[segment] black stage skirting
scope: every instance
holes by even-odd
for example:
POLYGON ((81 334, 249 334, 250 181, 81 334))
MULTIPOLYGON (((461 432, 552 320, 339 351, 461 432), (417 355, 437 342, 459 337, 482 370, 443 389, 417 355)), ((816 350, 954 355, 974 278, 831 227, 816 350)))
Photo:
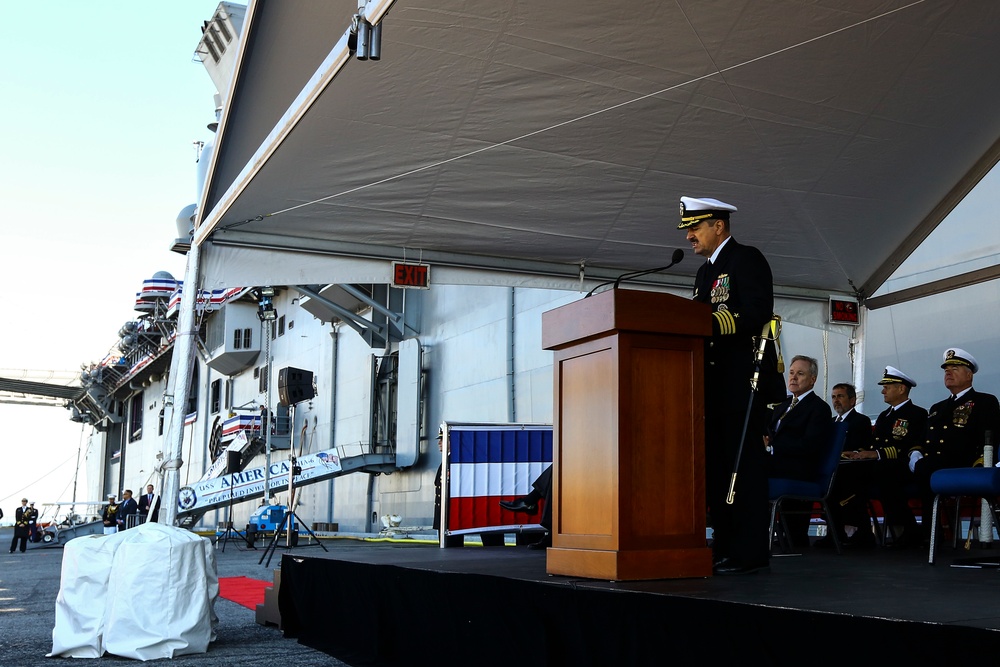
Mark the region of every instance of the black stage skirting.
POLYGON ((938 658, 994 664, 1000 654, 998 570, 949 568, 950 556, 933 566, 926 565, 926 552, 806 555, 773 558, 771 573, 729 578, 618 583, 545 576, 544 554, 517 548, 439 550, 433 547, 365 547, 333 549, 327 558, 287 554, 282 558, 279 603, 284 633, 356 667, 363 665, 783 665, 931 664, 938 658))

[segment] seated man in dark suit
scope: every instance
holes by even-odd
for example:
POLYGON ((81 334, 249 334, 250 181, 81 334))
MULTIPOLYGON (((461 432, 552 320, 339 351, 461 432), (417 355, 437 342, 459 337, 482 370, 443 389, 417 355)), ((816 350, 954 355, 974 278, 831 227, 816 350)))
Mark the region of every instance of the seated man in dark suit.
MULTIPOLYGON (((863 466, 841 466, 838 470, 833 489, 833 500, 829 508, 834 515, 834 523, 838 528, 841 543, 861 547, 874 547, 875 541, 867 508, 868 492, 870 483, 869 469, 863 466), (844 530, 848 528, 857 528, 849 538, 844 530)), ((857 396, 855 386, 846 382, 834 385, 831 394, 831 400, 835 414, 834 423, 847 423, 847 431, 843 449, 845 453, 873 450, 874 440, 871 419, 856 411, 857 396)), ((828 535, 812 545, 821 548, 834 546, 832 536, 828 535)))
MULTIPOLYGON (((799 355, 794 357, 789 368, 788 388, 792 395, 774 409, 766 440, 767 445, 772 455, 769 464, 769 477, 813 481, 819 472, 824 446, 832 435, 831 409, 825 401, 812 391, 818 376, 818 361, 810 357, 799 355)), ((786 517, 790 532, 789 539, 794 546, 808 546, 809 515, 792 514, 786 517)), ((787 502, 782 505, 787 510, 808 510, 812 503, 805 502, 800 505, 787 502)))

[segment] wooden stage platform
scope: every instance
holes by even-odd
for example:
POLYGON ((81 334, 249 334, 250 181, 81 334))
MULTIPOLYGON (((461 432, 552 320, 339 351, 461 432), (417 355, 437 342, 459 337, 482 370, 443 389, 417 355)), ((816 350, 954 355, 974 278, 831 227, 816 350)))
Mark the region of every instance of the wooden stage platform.
POLYGON ((637 582, 608 582, 546 575, 544 553, 520 547, 440 549, 429 545, 335 542, 328 552, 296 549, 283 555, 280 606, 284 633, 353 665, 656 665, 667 664, 790 665, 928 664, 938 655, 991 664, 1000 652, 1000 567, 951 567, 954 558, 980 557, 997 561, 993 550, 953 551, 949 545, 939 549, 936 565, 927 565, 927 550, 858 550, 840 554, 812 548, 799 555, 773 556, 770 572, 744 576, 637 582))

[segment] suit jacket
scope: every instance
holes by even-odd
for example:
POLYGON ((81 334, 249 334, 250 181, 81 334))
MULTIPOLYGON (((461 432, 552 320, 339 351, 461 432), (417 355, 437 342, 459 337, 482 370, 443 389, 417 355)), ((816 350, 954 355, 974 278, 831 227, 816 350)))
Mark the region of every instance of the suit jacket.
POLYGON ((929 459, 935 469, 946 467, 964 467, 982 464, 983 446, 989 431, 992 444, 996 445, 1000 432, 1000 404, 994 395, 978 392, 973 387, 957 402, 950 397, 932 406, 928 414, 926 440, 918 449, 929 459))
POLYGON ((790 397, 774 409, 768 432, 773 450, 770 471, 770 477, 812 480, 817 477, 821 463, 822 454, 833 432, 833 425, 830 406, 813 391, 802 399, 789 411, 790 397))
POLYGON ((871 450, 874 445, 873 429, 871 420, 866 416, 852 409, 847 415, 844 420, 847 425, 847 431, 843 451, 856 451, 871 450))
POLYGON ((137 510, 137 503, 134 498, 130 498, 122 501, 119 505, 118 514, 117 518, 120 524, 120 528, 124 529, 127 528, 127 520, 129 516, 136 514, 137 510))
POLYGON ((881 460, 905 460, 912 449, 919 449, 926 441, 927 417, 927 410, 916 405, 910 400, 893 410, 891 406, 877 417, 874 429, 874 448, 881 460))
MULTIPOLYGON (((773 290, 771 269, 764 255, 756 248, 739 244, 734 238, 730 238, 714 262, 704 262, 697 272, 693 297, 695 301, 711 304, 713 333, 706 355, 706 382, 710 401, 740 402, 738 398, 727 399, 718 395, 722 387, 737 387, 743 396, 748 396, 746 388, 753 374, 754 356, 753 338, 760 335, 764 325, 773 315, 773 290)), ((776 371, 776 357, 770 348, 761 372, 761 391, 768 403, 785 395, 782 376, 776 371)), ((746 408, 744 397, 742 409, 746 408)))
POLYGON ((138 510, 139 514, 147 515, 148 519, 147 520, 155 522, 158 517, 158 513, 160 506, 160 498, 158 494, 153 494, 153 499, 151 504, 148 494, 144 494, 138 498, 138 510))

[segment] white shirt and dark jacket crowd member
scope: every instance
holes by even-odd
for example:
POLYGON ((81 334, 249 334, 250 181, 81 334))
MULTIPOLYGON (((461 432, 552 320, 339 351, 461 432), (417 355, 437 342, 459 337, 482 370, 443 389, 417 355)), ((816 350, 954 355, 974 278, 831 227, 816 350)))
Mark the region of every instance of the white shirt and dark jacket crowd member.
MULTIPOLYGON (((772 455, 769 464, 769 477, 815 481, 821 467, 823 451, 831 439, 833 426, 830 406, 813 391, 818 374, 818 361, 809 357, 800 355, 793 358, 788 371, 788 390, 792 395, 773 409, 767 443, 772 455)), ((809 514, 792 514, 792 512, 803 512, 812 506, 811 502, 784 501, 782 505, 787 512, 785 521, 789 528, 788 538, 792 545, 798 547, 808 546, 809 514)))

